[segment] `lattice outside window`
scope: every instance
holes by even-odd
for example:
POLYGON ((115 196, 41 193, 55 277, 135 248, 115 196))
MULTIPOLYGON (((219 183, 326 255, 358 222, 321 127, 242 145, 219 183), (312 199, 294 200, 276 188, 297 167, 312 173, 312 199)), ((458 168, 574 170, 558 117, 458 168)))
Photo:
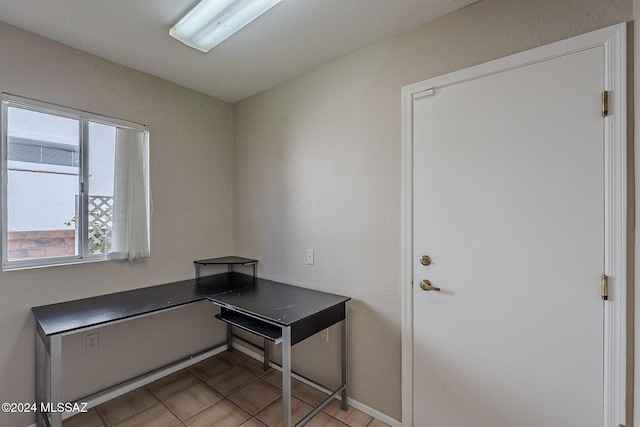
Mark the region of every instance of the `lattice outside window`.
POLYGON ((113 221, 113 197, 109 196, 90 196, 89 197, 89 229, 88 227, 89 247, 92 254, 108 254, 111 250, 111 245, 113 221))

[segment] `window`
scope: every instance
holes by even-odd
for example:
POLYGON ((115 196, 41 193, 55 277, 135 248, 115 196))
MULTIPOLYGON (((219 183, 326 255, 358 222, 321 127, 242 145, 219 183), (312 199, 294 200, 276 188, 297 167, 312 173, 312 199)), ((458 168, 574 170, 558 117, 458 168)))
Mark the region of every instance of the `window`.
POLYGON ((131 259, 149 256, 148 132, 145 126, 5 94, 3 94, 2 125, 3 201, 2 220, 3 266, 4 270, 112 259, 131 259))

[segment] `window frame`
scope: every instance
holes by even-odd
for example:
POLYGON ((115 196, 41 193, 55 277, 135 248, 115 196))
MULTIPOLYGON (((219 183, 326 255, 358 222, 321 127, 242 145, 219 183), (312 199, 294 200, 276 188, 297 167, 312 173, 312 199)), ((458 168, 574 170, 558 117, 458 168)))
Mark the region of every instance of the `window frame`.
POLYGON ((6 271, 37 268, 61 265, 104 261, 111 260, 111 254, 89 254, 89 239, 82 237, 77 239, 78 254, 74 255, 20 260, 8 260, 8 165, 9 161, 8 156, 8 108, 15 107, 36 112, 77 120, 79 125, 79 142, 78 189, 79 201, 78 236, 88 237, 89 223, 89 190, 88 186, 89 178, 89 124, 94 123, 112 126, 118 128, 127 128, 148 133, 148 126, 133 122, 59 105, 10 94, 2 92, 2 117, 1 140, 2 166, 2 250, 2 270, 6 271))

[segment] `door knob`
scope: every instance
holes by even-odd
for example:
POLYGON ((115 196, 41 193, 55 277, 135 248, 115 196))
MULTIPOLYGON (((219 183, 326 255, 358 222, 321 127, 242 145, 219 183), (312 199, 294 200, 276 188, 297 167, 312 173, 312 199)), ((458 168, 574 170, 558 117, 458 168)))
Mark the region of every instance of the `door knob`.
POLYGON ((440 291, 441 289, 432 285, 432 283, 428 280, 423 280, 420 282, 420 286, 422 290, 427 291, 440 291))

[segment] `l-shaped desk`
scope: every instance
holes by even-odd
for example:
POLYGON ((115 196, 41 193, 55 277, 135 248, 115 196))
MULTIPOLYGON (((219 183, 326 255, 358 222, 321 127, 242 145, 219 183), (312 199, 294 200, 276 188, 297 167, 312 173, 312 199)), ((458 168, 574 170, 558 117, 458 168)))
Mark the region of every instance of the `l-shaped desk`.
MULTIPOLYGON (((37 323, 36 344, 36 401, 39 409, 41 402, 62 403, 62 337, 184 305, 206 300, 221 306, 221 312, 216 317, 230 325, 239 327, 276 344, 281 344, 282 362, 283 426, 288 427, 292 426, 291 411, 291 346, 339 322, 342 326, 342 385, 295 426, 301 426, 308 421, 337 395, 341 394, 343 410, 347 410, 347 302, 350 298, 328 293, 266 280, 230 271, 226 273, 162 285, 32 308, 37 323)), ((37 426, 62 426, 62 414, 58 412, 47 413, 37 412, 37 426)), ((264 356, 268 364, 268 352, 264 356)))

